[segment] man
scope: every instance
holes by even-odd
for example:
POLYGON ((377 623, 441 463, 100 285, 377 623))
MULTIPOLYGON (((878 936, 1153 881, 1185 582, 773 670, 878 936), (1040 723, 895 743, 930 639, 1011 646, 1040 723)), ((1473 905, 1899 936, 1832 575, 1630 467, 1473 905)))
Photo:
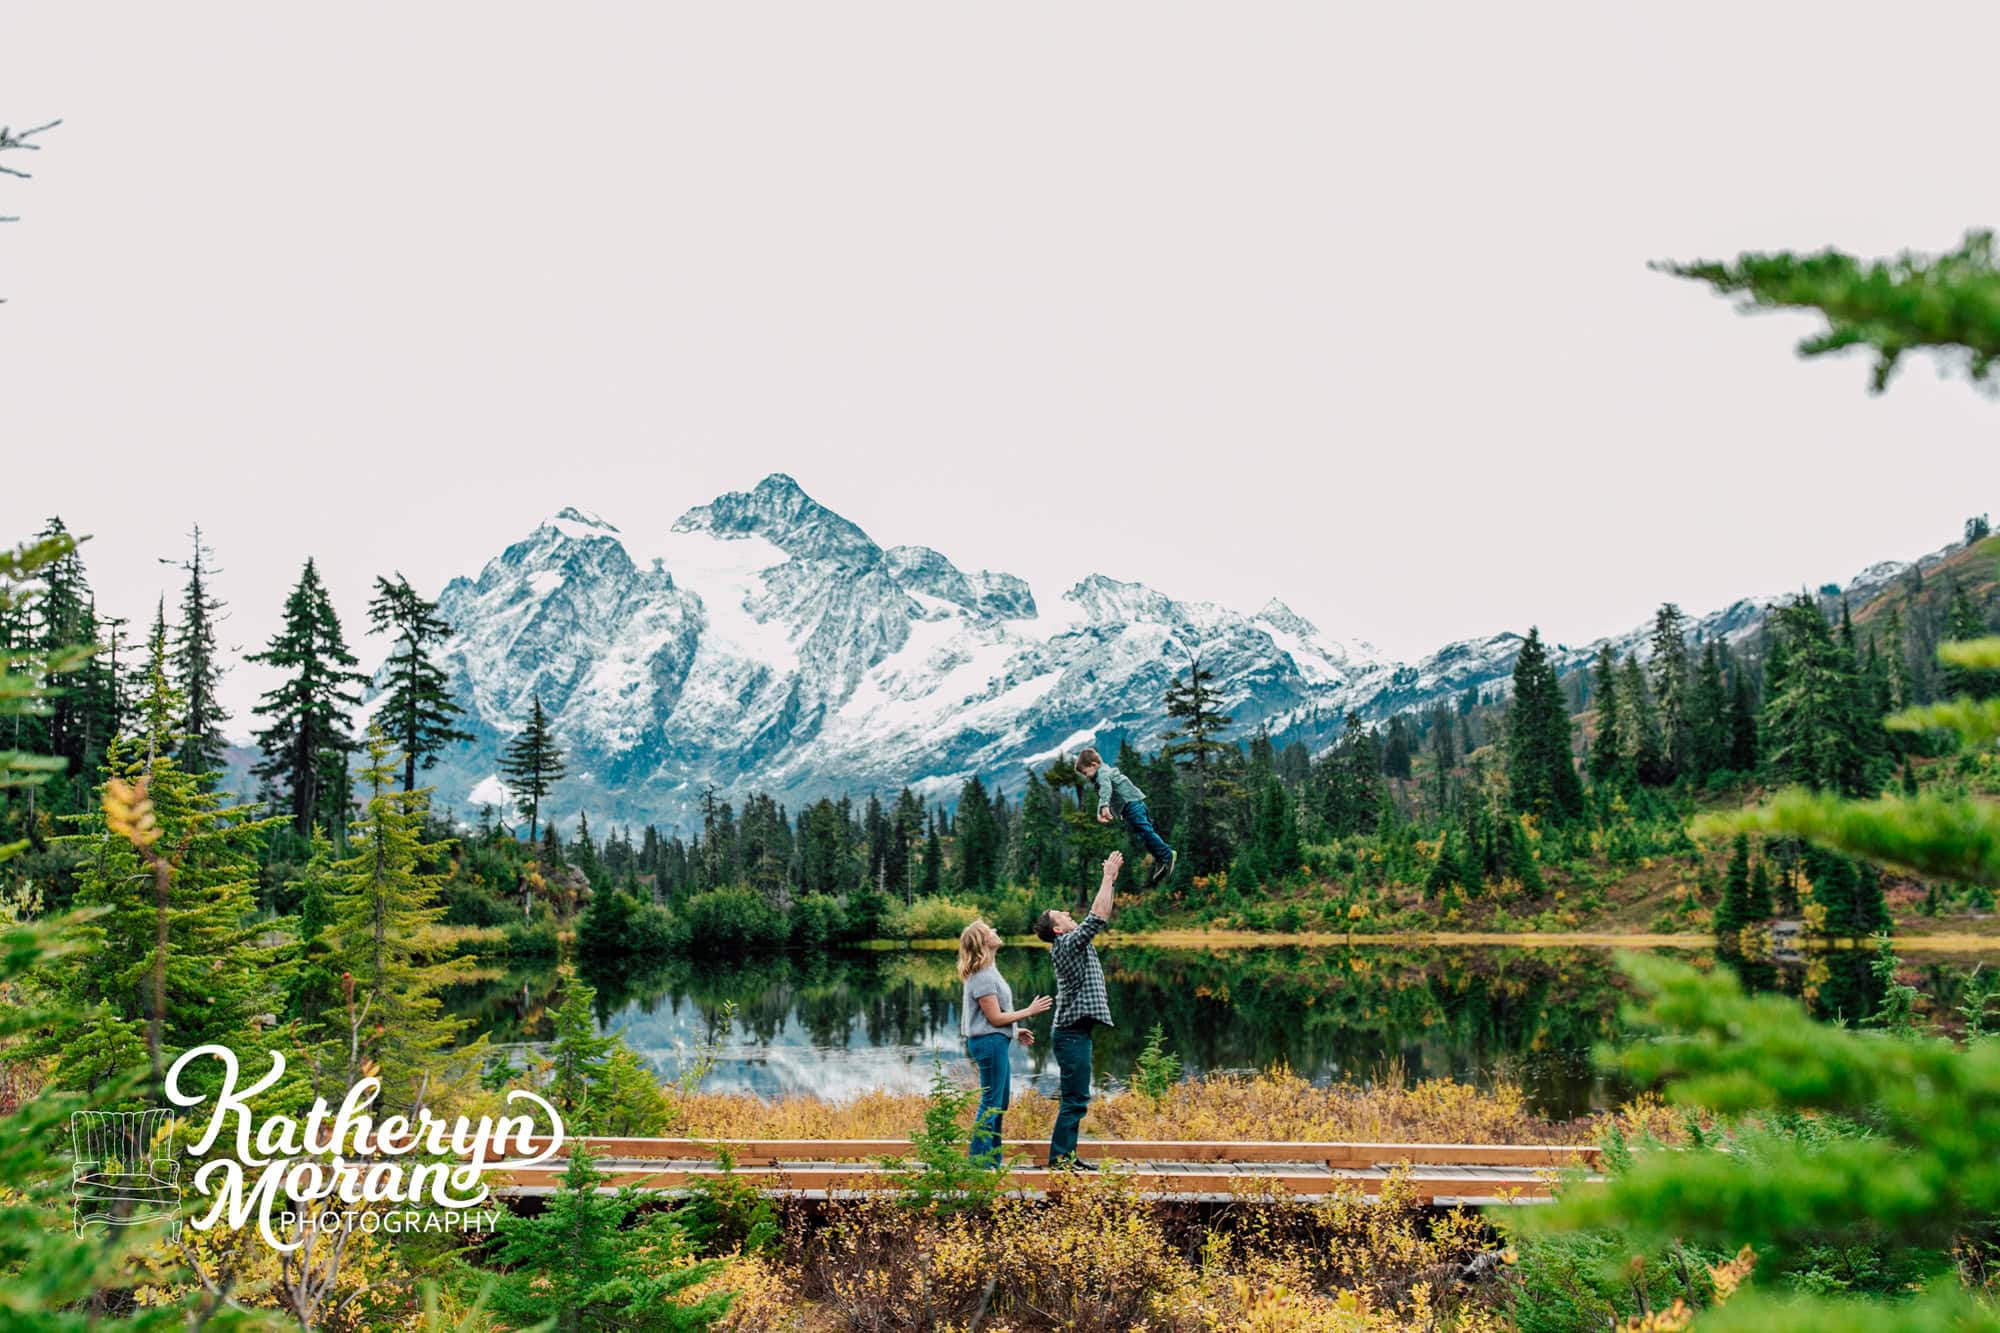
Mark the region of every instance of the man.
POLYGON ((1098 823, 1109 823, 1118 816, 1153 858, 1153 867, 1145 885, 1149 889, 1163 882, 1172 874, 1178 855, 1155 830, 1146 806, 1144 792, 1115 766, 1104 763, 1095 748, 1084 748, 1079 754, 1075 767, 1080 777, 1095 784, 1098 795, 1098 823))
POLYGON ((1102 968, 1094 947, 1093 938, 1106 926, 1114 909, 1114 891, 1123 855, 1114 849, 1104 861, 1100 886, 1089 912, 1080 923, 1060 909, 1048 909, 1037 919, 1036 934, 1048 945, 1057 982, 1051 1045, 1060 1071, 1060 1106, 1050 1142, 1049 1164, 1052 1169, 1096 1170, 1075 1156, 1079 1127, 1090 1103, 1092 1075, 1092 1031, 1097 1026, 1113 1026, 1102 968))

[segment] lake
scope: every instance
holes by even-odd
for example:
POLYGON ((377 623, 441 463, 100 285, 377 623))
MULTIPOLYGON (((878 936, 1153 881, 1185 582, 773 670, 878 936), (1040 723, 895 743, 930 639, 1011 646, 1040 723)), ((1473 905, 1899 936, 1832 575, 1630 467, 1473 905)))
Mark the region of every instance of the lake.
MULTIPOLYGON (((1562 1120, 1615 1106, 1632 1091, 1591 1064, 1592 1044, 1621 1035, 1625 984, 1606 948, 1414 947, 1399 944, 1317 948, 1179 949, 1120 942, 1100 949, 1117 1029, 1098 1033, 1095 1064, 1101 1086, 1128 1080, 1150 1028, 1157 1023, 1189 1074, 1263 1069, 1281 1063, 1313 1081, 1451 1078, 1479 1085, 1516 1082, 1538 1113, 1562 1120)), ((807 1093, 838 1100, 869 1090, 921 1091, 930 1083, 934 1061, 963 1064, 958 1028, 960 990, 951 950, 915 949, 718 960, 683 959, 585 974, 598 989, 599 1025, 620 1035, 666 1080, 708 1042, 720 1053, 704 1088, 770 1097, 807 1093), (733 1003, 733 1021, 722 1031, 724 1005, 733 1003)), ((450 1004, 498 1043, 546 1040, 560 980, 550 967, 456 989, 450 1004)), ((1855 1020, 1873 1012, 1883 992, 1864 951, 1821 954, 1810 965, 1758 965, 1748 978, 1755 987, 1805 995, 1822 1018, 1855 1020)), ((1926 992, 1936 1013, 1952 1013, 1977 958, 1920 956, 1904 961, 1900 978, 1926 992)), ((1055 987, 1045 948, 1008 947, 999 960, 1020 1004, 1055 987)), ((1015 1052, 1015 1077, 1054 1095, 1056 1071, 1045 1045, 1015 1052)), ((1676 955, 1713 966, 1713 955, 1679 950, 1676 955)))

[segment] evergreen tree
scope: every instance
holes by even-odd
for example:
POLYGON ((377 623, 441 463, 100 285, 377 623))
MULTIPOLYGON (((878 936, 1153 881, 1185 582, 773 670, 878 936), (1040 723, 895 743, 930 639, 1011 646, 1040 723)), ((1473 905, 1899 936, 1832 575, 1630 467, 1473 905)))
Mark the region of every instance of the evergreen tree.
POLYGON ((530 715, 524 728, 503 750, 499 767, 502 779, 513 795, 518 813, 530 821, 529 842, 536 841, 540 804, 556 783, 566 776, 563 753, 553 736, 537 692, 533 697, 530 715))
MULTIPOLYGON (((255 1038, 257 1016, 279 1009, 280 953, 255 911, 262 839, 277 820, 256 820, 245 807, 232 807, 175 764, 161 734, 139 743, 115 741, 107 761, 113 780, 106 788, 105 815, 90 819, 76 841, 88 850, 75 902, 98 912, 77 931, 86 956, 57 982, 65 1002, 91 1013, 85 1024, 54 1036, 58 1085, 93 1092, 112 1086, 138 1062, 150 1058, 155 1092, 165 1068, 181 1051, 210 1042, 247 1048, 255 1038)), ((148 715, 166 719, 180 714, 161 651, 153 659, 148 715)))
POLYGON ((1590 776, 1595 783, 1606 784, 1618 781, 1626 772, 1625 756, 1621 748, 1622 730, 1618 697, 1616 660, 1608 644, 1600 647, 1592 669, 1592 693, 1596 715, 1588 762, 1590 776))
POLYGON ((1038 886, 1059 884, 1067 878, 1068 856, 1064 843, 1060 788, 1052 775, 1045 780, 1030 768, 1022 799, 1022 828, 1016 855, 1016 878, 1021 882, 1038 886))
POLYGON ((1867 794, 1879 779, 1871 771, 1858 672, 1851 654, 1836 642, 1817 603, 1803 593, 1774 615, 1772 653, 1768 656, 1763 749, 1767 768, 1776 780, 1852 795, 1867 794))
POLYGON ((1699 782, 1730 769, 1731 700, 1724 678, 1721 658, 1714 640, 1710 640, 1704 647, 1690 693, 1688 727, 1688 774, 1699 782))
POLYGON ((1412 774, 1412 743, 1407 718, 1398 713, 1390 718, 1382 753, 1382 771, 1386 777, 1408 780, 1412 774))
POLYGON ((617 1038, 597 1033, 593 1013, 596 990, 578 979, 566 987, 565 999, 554 1015, 554 1038, 550 1046, 551 1065, 548 1098, 563 1117, 567 1132, 582 1134, 596 1132, 589 1127, 592 1119, 591 1094, 594 1086, 604 1078, 617 1038))
POLYGON ((983 784, 975 773, 961 788, 956 820, 957 832, 956 888, 968 895, 979 895, 990 891, 996 884, 998 841, 992 806, 983 784))
POLYGON ((1746 923, 1773 919, 1776 912, 1768 862, 1762 858, 1758 858, 1749 882, 1748 894, 1744 901, 1743 912, 1746 923))
MULTIPOLYGON (((942 892, 943 884, 944 856, 943 845, 936 818, 927 821, 928 830, 925 838, 920 885, 920 892, 925 896, 937 896, 942 892)), ((1037 784, 1030 783, 1031 794, 1037 784)))
POLYGON ((1582 814, 1582 790, 1571 751, 1570 720, 1557 678, 1536 628, 1531 629, 1517 658, 1513 675, 1514 699, 1508 722, 1507 772, 1514 809, 1556 823, 1582 814))
POLYGON ((212 567, 213 554, 202 540, 198 524, 191 534, 192 555, 181 567, 188 573, 180 608, 180 620, 173 646, 173 682, 184 704, 175 728, 180 740, 175 759, 184 770, 197 776, 218 774, 223 766, 227 742, 221 727, 230 717, 218 698, 224 668, 217 648, 216 629, 226 604, 214 595, 208 580, 219 571, 212 567))
POLYGON ((688 1300, 684 1293, 720 1270, 722 1260, 692 1261, 687 1237, 688 1207, 658 1208, 652 1194, 628 1187, 611 1194, 586 1145, 576 1144, 559 1187, 539 1213, 530 1215, 501 1210, 494 1261, 502 1270, 490 1299, 490 1310, 513 1327, 551 1328, 557 1333, 676 1333, 709 1328, 727 1312, 733 1293, 719 1292, 688 1300))
POLYGON ((433 659, 431 646, 449 639, 452 627, 437 615, 435 602, 422 598, 399 573, 394 582, 378 576, 375 595, 368 608, 372 634, 392 633, 396 642, 384 667, 388 689, 377 719, 403 753, 403 790, 414 791, 418 769, 432 769, 445 746, 473 738, 454 721, 463 712, 450 695, 444 670, 433 659))
POLYGON ((335 962, 347 980, 326 1067, 342 1071, 342 1092, 359 1078, 366 1064, 379 1068, 385 1102, 415 1112, 436 1092, 443 1072, 440 1057, 455 1048, 465 1023, 444 1011, 440 991, 472 974, 475 960, 458 954, 453 940, 443 932, 442 886, 447 875, 425 867, 426 860, 443 857, 449 847, 423 845, 421 837, 428 808, 428 793, 397 791, 392 742, 378 729, 370 729, 363 779, 369 796, 363 816, 355 827, 351 856, 333 867, 338 878, 329 933, 336 943, 335 962))
POLYGON ((1199 875, 1226 868, 1231 856, 1224 812, 1238 793, 1229 771, 1235 748, 1220 738, 1233 719, 1220 711, 1220 698, 1212 686, 1213 674, 1194 659, 1185 678, 1176 677, 1165 692, 1166 713, 1177 725, 1168 732, 1164 752, 1178 764, 1186 780, 1185 805, 1180 828, 1190 872, 1199 875))
POLYGON ((1739 661, 1731 671, 1731 697, 1729 723, 1729 768, 1736 773, 1747 775, 1754 773, 1758 766, 1758 721, 1752 701, 1747 668, 1739 661))
POLYGON ((261 778, 285 785, 295 833, 308 837, 320 814, 330 777, 337 789, 346 771, 346 755, 353 749, 348 710, 360 701, 354 687, 366 682, 344 642, 339 620, 311 559, 286 603, 284 624, 263 652, 248 655, 248 660, 271 666, 288 677, 252 710, 269 722, 256 736, 264 757, 252 770, 261 778))
MULTIPOLYGON (((1953 641, 1972 641, 1984 636, 1987 631, 1985 618, 1974 605, 1963 585, 1954 579, 1951 584, 1945 620, 1946 636, 1953 641)), ((2000 679, 1995 673, 1969 667, 1947 664, 1940 673, 1940 686, 1946 696, 1982 700, 1991 698, 2000 692, 2000 679)))
POLYGON ((1693 720, 1690 671, 1686 641, 1687 619, 1677 604, 1665 603, 1657 611, 1651 641, 1651 672, 1661 731, 1666 782, 1691 770, 1693 720))
POLYGON ((1628 732, 1621 739, 1621 750, 1628 757, 1633 773, 1641 783, 1650 786, 1664 785, 1671 781, 1671 771, 1665 758, 1661 733, 1648 682, 1635 657, 1629 654, 1622 665, 1619 680, 1623 722, 1628 732))
POLYGON ((1749 841, 1747 835, 1738 833, 1733 842, 1731 858, 1728 864, 1722 897, 1713 915, 1712 925, 1719 941, 1725 949, 1733 949, 1738 933, 1754 919, 1750 913, 1751 877, 1749 841))
POLYGON ((1384 794, 1375 738, 1366 728, 1357 712, 1348 712, 1340 740, 1316 765, 1312 793, 1315 812, 1330 834, 1336 837, 1373 831, 1384 794))

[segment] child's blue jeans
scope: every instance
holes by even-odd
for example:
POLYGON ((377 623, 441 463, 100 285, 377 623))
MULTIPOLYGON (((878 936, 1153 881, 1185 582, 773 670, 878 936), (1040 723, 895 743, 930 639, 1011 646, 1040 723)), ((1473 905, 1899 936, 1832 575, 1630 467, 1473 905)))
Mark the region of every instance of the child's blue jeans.
POLYGON ((1122 808, 1123 821, 1145 848, 1157 860, 1163 862, 1173 854, 1172 849, 1156 831, 1144 801, 1126 803, 1122 808))

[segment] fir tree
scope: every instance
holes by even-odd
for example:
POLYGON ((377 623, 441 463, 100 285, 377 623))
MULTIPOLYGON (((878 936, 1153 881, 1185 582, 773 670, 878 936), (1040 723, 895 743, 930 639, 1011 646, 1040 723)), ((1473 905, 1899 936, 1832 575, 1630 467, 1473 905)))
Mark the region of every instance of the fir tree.
POLYGON ((1622 730, 1618 694, 1616 660, 1608 644, 1600 647, 1592 668, 1592 694, 1596 715, 1588 762, 1590 776, 1595 783, 1608 784, 1618 781, 1626 772, 1625 756, 1621 748, 1622 730))
MULTIPOLYGON (((936 819, 928 820, 928 830, 925 838, 920 885, 920 891, 925 896, 936 896, 942 892, 943 882, 944 858, 943 845, 936 819)), ((1030 783, 1030 793, 1034 790, 1035 784, 1030 783)))
POLYGON ((1507 772, 1514 809, 1557 823, 1578 816, 1583 810, 1582 790, 1572 755, 1570 721, 1554 669, 1536 629, 1532 627, 1514 664, 1514 702, 1509 714, 1507 772))
POLYGON ((1726 871, 1725 884, 1721 900, 1714 912, 1712 924, 1718 940, 1725 949, 1733 949, 1738 933, 1754 919, 1750 913, 1751 878, 1749 841, 1747 835, 1738 833, 1733 842, 1731 857, 1726 871))
POLYGON ((1189 868, 1192 874, 1208 874, 1226 867, 1231 857, 1224 812, 1237 793, 1228 768, 1235 748, 1220 738, 1233 719, 1220 711, 1220 698, 1212 687, 1213 673, 1193 659, 1185 679, 1178 677, 1169 685, 1165 697, 1166 713, 1177 725, 1168 732, 1164 752, 1178 764, 1187 780, 1182 826, 1189 868))
POLYGON ((1721 658, 1714 640, 1710 640, 1704 647, 1690 693, 1688 728, 1688 774, 1699 782, 1730 769, 1731 699, 1725 682, 1721 658))
POLYGON ((214 595, 208 580, 219 572, 212 567, 213 554, 202 540, 198 524, 191 533, 191 557, 181 566, 187 574, 173 649, 173 682, 184 704, 175 729, 180 739, 175 759, 183 769, 198 776, 217 774, 222 770, 227 743, 221 727, 231 717, 218 700, 223 671, 215 634, 226 604, 214 595))
POLYGON ((1868 745, 1864 742, 1859 676, 1851 654, 1836 642, 1816 602, 1802 593, 1774 615, 1774 643, 1768 659, 1763 748, 1767 768, 1776 780, 1852 795, 1864 794, 1874 786, 1868 745))
POLYGON ((996 883, 998 842, 991 802, 982 781, 975 774, 962 787, 956 816, 957 836, 956 887, 966 895, 979 895, 990 891, 996 883))
POLYGON ((454 722, 463 711, 450 695, 444 671, 432 657, 432 646, 450 638, 451 626, 437 615, 435 602, 422 598, 399 573, 394 582, 378 576, 375 595, 368 608, 372 634, 392 633, 396 643, 384 667, 388 688, 379 715, 380 723, 397 744, 403 754, 403 790, 414 790, 418 771, 432 768, 446 745, 473 739, 454 722))
MULTIPOLYGON (((75 840, 89 850, 75 901, 98 911, 78 932, 87 957, 59 981, 64 1000, 93 1012, 89 1022, 63 1037, 56 1052, 56 1078, 65 1087, 97 1091, 114 1083, 140 1059, 149 1057, 156 1089, 164 1069, 180 1051, 211 1042, 246 1047, 254 1040, 256 1017, 279 1007, 280 953, 255 911, 262 840, 276 820, 257 820, 246 807, 232 807, 175 764, 161 735, 151 735, 143 743, 115 741, 107 761, 111 773, 102 820, 93 819, 75 840), (135 819, 149 824, 143 835, 134 830, 135 819)), ((158 719, 179 715, 178 701, 167 682, 163 643, 153 659, 147 713, 158 719)))
POLYGON ((445 913, 440 894, 447 875, 425 868, 425 862, 448 851, 448 847, 425 846, 421 840, 428 803, 427 793, 397 791, 391 742, 379 729, 371 729, 362 779, 369 795, 364 814, 354 830, 351 856, 334 866, 338 884, 329 932, 336 942, 335 965, 349 979, 328 1067, 343 1070, 342 1091, 358 1079, 365 1064, 379 1067, 385 1100, 415 1112, 437 1089, 441 1056, 455 1047, 465 1024, 445 1011, 439 993, 447 986, 466 979, 476 966, 441 928, 445 913))
MULTIPOLYGON (((1953 579, 1947 605, 1945 628, 1947 636, 1951 641, 1969 641, 1978 639, 1986 633, 1985 617, 1977 610, 1962 584, 1953 579)), ((1994 697, 1997 690, 1995 673, 1967 667, 1947 664, 1940 673, 1940 686, 1947 696, 1982 700, 1994 697)))
POLYGON ((1758 767, 1758 721, 1752 701, 1747 669, 1739 661, 1731 671, 1731 695, 1729 725, 1729 768, 1739 774, 1752 775, 1758 767))
POLYGON ((521 733, 508 743, 501 756, 500 771, 502 779, 513 795, 518 813, 530 821, 529 842, 535 842, 539 826, 539 806, 557 781, 566 776, 563 753, 553 736, 537 692, 533 697, 530 715, 521 733))
POLYGON ((360 701, 355 688, 367 679, 354 669, 357 659, 347 650, 337 615, 310 558, 286 604, 284 624, 264 651, 247 657, 287 675, 278 687, 264 694, 253 711, 269 722, 256 736, 264 757, 253 769, 258 777, 284 784, 295 833, 308 837, 319 815, 330 778, 336 787, 343 785, 347 754, 353 749, 348 710, 360 701))
POLYGON ((722 1291, 687 1300, 688 1289, 711 1278, 722 1266, 719 1260, 692 1261, 686 1230, 688 1207, 658 1208, 654 1195, 629 1187, 610 1194, 587 1146, 578 1143, 558 1189, 533 1216, 501 1209, 494 1262, 503 1268, 490 1300, 490 1310, 514 1327, 549 1327, 557 1333, 672 1333, 709 1328, 726 1313, 733 1294, 722 1291))
POLYGON ((1621 720, 1627 731, 1621 739, 1621 749, 1628 759, 1633 773, 1641 783, 1651 786, 1663 785, 1671 781, 1671 771, 1666 762, 1658 719, 1652 699, 1651 688, 1634 655, 1628 655, 1622 664, 1619 680, 1622 711, 1621 720))
POLYGON ((1666 782, 1689 771, 1692 765, 1693 712, 1691 694, 1691 678, 1686 641, 1687 619, 1677 604, 1665 603, 1657 611, 1651 641, 1651 673, 1661 732, 1666 782))

